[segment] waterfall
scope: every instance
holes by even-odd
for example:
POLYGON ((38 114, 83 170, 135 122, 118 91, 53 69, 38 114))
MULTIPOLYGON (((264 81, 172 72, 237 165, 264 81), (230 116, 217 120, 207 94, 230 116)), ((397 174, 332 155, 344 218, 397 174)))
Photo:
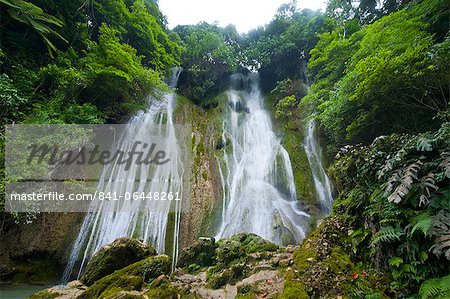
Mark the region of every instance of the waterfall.
POLYGON ((307 132, 304 142, 304 146, 310 166, 316 191, 317 196, 320 202, 322 212, 326 215, 330 215, 333 202, 332 191, 330 181, 322 165, 320 157, 320 147, 319 147, 315 132, 316 131, 315 126, 314 120, 310 120, 308 125, 307 132))
POLYGON ((257 75, 252 73, 247 76, 239 75, 232 75, 232 87, 228 93, 229 107, 223 123, 223 157, 218 157, 219 163, 219 172, 222 180, 223 192, 223 204, 222 223, 216 238, 226 238, 240 232, 251 232, 279 245, 301 241, 304 237, 309 224, 309 215, 302 211, 300 204, 297 200, 293 173, 289 156, 274 133, 269 114, 263 109, 263 99, 258 84, 257 75))
MULTIPOLYGON (((181 203, 177 201, 161 200, 120 200, 116 201, 94 201, 85 217, 80 231, 72 249, 63 277, 63 282, 67 282, 70 278, 75 264, 82 253, 81 265, 78 274, 78 279, 89 259, 103 246, 120 237, 134 237, 153 245, 158 253, 164 253, 169 212, 174 211, 175 216, 172 255, 172 264, 175 265, 178 252, 178 241, 181 203)), ((129 170, 124 169, 125 164, 112 163, 104 167, 97 186, 97 190, 107 192, 121 194, 137 192, 178 192, 182 199, 183 183, 183 167, 180 154, 180 149, 172 116, 176 97, 175 93, 166 93, 161 100, 149 99, 149 109, 145 112, 139 111, 137 115, 130 120, 119 140, 114 146, 125 153, 130 151, 137 140, 148 140, 148 126, 155 128, 163 136, 165 152, 170 154, 170 163, 158 167, 136 163, 133 163, 129 170)), ((169 86, 175 87, 181 69, 174 69, 169 86)))

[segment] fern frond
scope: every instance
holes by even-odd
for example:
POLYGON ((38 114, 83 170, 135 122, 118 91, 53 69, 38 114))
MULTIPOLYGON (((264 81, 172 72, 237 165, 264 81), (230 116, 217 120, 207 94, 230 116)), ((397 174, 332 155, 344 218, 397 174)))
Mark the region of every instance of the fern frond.
POLYGON ((403 263, 403 259, 399 257, 394 257, 389 260, 389 265, 393 266, 398 267, 403 263))
POLYGON ((439 189, 440 188, 435 185, 434 173, 429 173, 421 179, 421 187, 427 192, 428 196, 430 195, 432 191, 430 190, 434 190, 435 191, 439 189))
MULTIPOLYGON (((421 160, 411 164, 404 169, 403 174, 401 178, 400 185, 389 195, 388 200, 391 202, 398 203, 402 201, 409 193, 411 189, 413 184, 418 178, 418 172, 421 168, 422 164, 421 160)), ((391 176, 390 182, 393 178, 391 176)), ((388 182, 388 188, 389 186, 389 181, 388 182)))
POLYGON ((435 177, 434 173, 431 172, 425 176, 421 179, 420 186, 422 190, 422 194, 420 198, 419 206, 426 205, 429 203, 429 197, 433 191, 438 191, 439 187, 435 185, 435 181, 434 177, 435 177))
POLYGON ((422 299, 435 298, 450 298, 450 275, 440 278, 436 278, 427 280, 424 282, 422 284, 419 291, 419 294, 422 299))
POLYGON ((450 215, 446 210, 441 210, 438 214, 432 217, 432 226, 430 230, 430 234, 436 237, 434 243, 435 243, 432 248, 434 254, 438 255, 444 254, 447 259, 450 260, 450 215))
POLYGON ((386 197, 393 191, 396 184, 401 181, 401 170, 398 170, 394 172, 387 182, 385 188, 385 193, 384 193, 386 197))
POLYGON ((443 159, 439 166, 443 169, 446 177, 450 179, 450 153, 448 152, 443 152, 441 155, 443 159))
POLYGON ((417 147, 416 147, 418 151, 432 151, 433 149, 429 139, 424 137, 420 137, 418 141, 417 142, 417 147))
POLYGON ((408 279, 415 280, 417 277, 417 269, 414 265, 408 264, 402 264, 398 267, 400 268, 397 270, 392 271, 392 275, 395 280, 403 278, 404 279, 408 279))
POLYGON ((394 165, 399 162, 402 161, 407 152, 406 150, 402 148, 392 157, 390 159, 389 155, 388 158, 382 168, 377 172, 378 176, 378 180, 382 178, 388 173, 394 169, 394 165))
POLYGON ((400 227, 394 228, 391 226, 385 226, 387 227, 382 227, 376 234, 374 238, 371 243, 371 246, 375 246, 379 243, 388 243, 401 240, 400 239, 400 238, 404 233, 402 229, 400 227))
POLYGON ((416 231, 421 231, 426 236, 432 224, 432 220, 431 216, 428 212, 424 212, 411 219, 412 228, 410 233, 411 237, 416 231))

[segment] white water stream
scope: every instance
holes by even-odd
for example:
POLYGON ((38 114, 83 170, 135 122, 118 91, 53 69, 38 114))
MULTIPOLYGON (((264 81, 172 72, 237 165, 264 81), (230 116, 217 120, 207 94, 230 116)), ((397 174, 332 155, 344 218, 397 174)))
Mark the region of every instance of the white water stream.
MULTIPOLYGON (((263 106, 263 99, 258 84, 257 74, 250 74, 246 76, 235 74, 232 78, 232 87, 228 93, 229 107, 224 117, 222 141, 223 145, 223 156, 218 158, 219 168, 223 189, 223 200, 222 223, 215 238, 228 238, 239 232, 251 232, 279 245, 302 242, 310 224, 310 216, 304 212, 296 195, 293 172, 289 156, 274 133, 269 115, 263 106)), ((159 253, 164 253, 169 213, 175 211, 173 231, 172 264, 175 266, 178 249, 181 204, 176 201, 137 201, 94 202, 86 216, 72 250, 62 281, 67 282, 70 278, 76 262, 82 260, 78 273, 79 278, 91 256, 102 247, 120 237, 131 237, 141 239, 154 246, 159 253)), ((124 152, 129 152, 136 140, 146 140, 145 134, 149 132, 143 128, 148 124, 157 125, 160 132, 164 132, 165 148, 171 155, 168 167, 155 167, 134 163, 129 170, 125 170, 123 165, 112 164, 105 167, 96 190, 121 194, 128 192, 154 191, 167 192, 183 192, 183 163, 172 117, 176 93, 167 93, 161 101, 152 100, 147 112, 140 112, 128 124, 124 133, 114 147, 124 152), (154 189, 153 181, 158 183, 158 190, 154 189)), ((330 183, 320 161, 320 151, 315 136, 315 125, 310 122, 304 144, 311 168, 318 197, 324 214, 329 214, 333 202, 330 183)), ((175 72, 170 86, 175 87, 179 72, 175 72)))
POLYGON ((316 130, 314 120, 311 120, 308 125, 307 133, 304 142, 305 149, 308 159, 313 177, 314 182, 317 196, 323 213, 326 216, 330 214, 333 202, 332 190, 329 178, 324 169, 322 165, 320 148, 317 141, 316 130))
MULTIPOLYGON (((174 266, 178 252, 178 243, 181 203, 177 201, 161 200, 120 200, 111 202, 95 201, 90 207, 90 212, 86 214, 82 227, 72 249, 63 277, 63 282, 67 282, 71 277, 75 263, 80 260, 80 254, 82 254, 81 265, 77 276, 79 278, 89 259, 103 246, 121 237, 131 237, 139 239, 154 246, 158 253, 164 253, 169 211, 175 211, 174 232, 172 251, 174 266)), ((179 192, 179 198, 182 198, 183 184, 183 164, 181 160, 174 122, 172 118, 176 95, 172 93, 167 93, 162 100, 150 100, 150 108, 145 112, 141 111, 131 119, 120 139, 116 144, 116 148, 126 153, 131 151, 135 141, 148 140, 148 127, 157 128, 160 134, 163 134, 163 147, 166 153, 169 153, 170 162, 163 166, 155 166, 133 163, 130 169, 126 170, 124 164, 113 163, 105 166, 97 186, 97 190, 121 195, 145 192, 174 192, 179 192)), ((175 70, 170 85, 175 87, 180 70, 175 70)))
POLYGON ((291 163, 289 156, 274 133, 269 115, 263 108, 263 99, 258 84, 257 74, 249 74, 248 76, 236 75, 232 77, 232 89, 228 92, 229 108, 223 124, 223 158, 218 158, 223 188, 223 206, 222 223, 216 238, 227 238, 239 232, 251 232, 277 244, 300 242, 304 237, 309 224, 309 215, 303 212, 297 199, 291 163), (237 87, 243 85, 244 89, 240 91, 237 87))

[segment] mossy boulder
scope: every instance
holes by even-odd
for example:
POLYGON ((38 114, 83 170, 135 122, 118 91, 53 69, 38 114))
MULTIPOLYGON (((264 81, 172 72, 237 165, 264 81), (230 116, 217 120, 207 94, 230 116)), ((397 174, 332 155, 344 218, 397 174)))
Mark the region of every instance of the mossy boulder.
POLYGON ((97 281, 84 292, 78 299, 99 298, 107 298, 116 294, 122 291, 127 291, 125 292, 140 290, 144 283, 150 282, 154 279, 164 274, 166 275, 170 273, 170 261, 168 256, 164 255, 160 255, 156 256, 151 256, 117 271, 97 281))
POLYGON ((246 253, 251 253, 269 251, 274 251, 278 250, 279 247, 275 244, 270 242, 255 234, 251 233, 240 233, 235 235, 230 239, 237 241, 241 243, 246 253))
POLYGON ((275 251, 279 248, 277 245, 270 242, 253 233, 240 233, 233 236, 229 239, 224 239, 217 242, 216 254, 216 258, 219 263, 225 265, 235 264, 236 262, 243 261, 247 260, 248 255, 253 253, 260 252, 275 251))
POLYGON ((218 247, 216 249, 216 255, 217 261, 218 261, 223 264, 227 265, 242 258, 246 258, 246 253, 243 245, 239 241, 233 240, 221 240, 217 242, 218 247))
POLYGON ((29 299, 40 299, 61 298, 76 298, 84 292, 88 288, 82 284, 78 281, 73 281, 64 286, 58 285, 38 292, 30 296, 29 299))
POLYGON ((92 258, 88 264, 85 272, 80 281, 89 287, 96 281, 112 273, 116 270, 121 269, 145 258, 156 254, 156 252, 153 248, 138 240, 127 238, 120 238, 111 243, 101 248, 92 258))
POLYGON ((182 250, 178 259, 177 267, 186 267, 194 264, 200 266, 200 267, 213 265, 215 261, 215 250, 217 246, 215 242, 214 238, 201 238, 192 245, 182 250))

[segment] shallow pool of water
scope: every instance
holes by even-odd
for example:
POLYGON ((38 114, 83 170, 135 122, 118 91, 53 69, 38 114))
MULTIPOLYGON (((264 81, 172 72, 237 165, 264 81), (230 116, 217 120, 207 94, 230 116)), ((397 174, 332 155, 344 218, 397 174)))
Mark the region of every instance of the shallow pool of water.
POLYGON ((48 288, 48 286, 25 285, 24 285, 17 285, 13 286, 0 286, 0 299, 23 299, 27 298, 31 295, 41 290, 48 288))

